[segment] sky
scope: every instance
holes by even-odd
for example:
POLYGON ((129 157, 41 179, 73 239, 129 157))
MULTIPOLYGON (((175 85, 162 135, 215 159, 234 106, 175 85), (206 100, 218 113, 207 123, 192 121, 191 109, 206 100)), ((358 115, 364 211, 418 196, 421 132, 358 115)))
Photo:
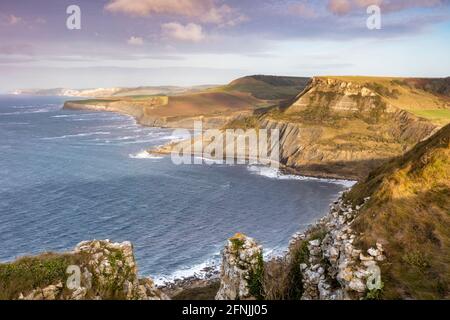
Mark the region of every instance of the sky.
POLYGON ((257 74, 300 76, 333 75, 351 75, 437 77, 450 76, 450 0, 0 0, 0 93, 22 88, 70 88, 127 87, 153 85, 176 85, 223 84, 241 76, 257 74), (74 4, 80 8, 80 29, 69 29, 66 22, 73 17, 66 9, 74 4), (379 8, 381 29, 368 29, 367 22, 374 11, 367 12, 369 7, 379 8))

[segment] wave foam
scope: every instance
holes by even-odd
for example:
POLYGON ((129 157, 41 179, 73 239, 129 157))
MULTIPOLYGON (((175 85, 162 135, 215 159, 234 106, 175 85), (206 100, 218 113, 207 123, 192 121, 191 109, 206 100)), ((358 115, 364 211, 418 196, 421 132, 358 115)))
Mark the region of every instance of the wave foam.
MULTIPOLYGON (((49 107, 47 108, 42 108, 23 111, 17 111, 4 113, 0 113, 0 115, 4 116, 7 115, 7 116, 14 115, 34 114, 37 113, 44 113, 53 112, 57 110, 53 107, 49 107)), ((22 110, 24 110, 23 108, 22 110)))
MULTIPOLYGON (((221 259, 221 255, 220 251, 218 251, 205 261, 201 263, 190 266, 182 267, 179 269, 168 275, 161 275, 151 276, 155 282, 159 287, 168 283, 173 283, 177 281, 190 278, 203 279, 207 279, 211 278, 215 276, 219 276, 220 270, 221 259)), ((264 260, 268 261, 274 258, 284 256, 288 248, 265 248, 264 253, 264 260)))
POLYGON ((216 253, 212 257, 201 263, 190 266, 183 267, 180 269, 168 275, 157 275, 152 277, 156 285, 160 286, 168 283, 172 283, 178 280, 181 280, 193 277, 197 279, 205 279, 210 278, 212 274, 219 272, 220 268, 220 253, 216 253))
POLYGON ((68 138, 79 137, 86 137, 96 135, 107 135, 111 134, 110 132, 106 132, 98 131, 100 132, 82 133, 70 135, 66 135, 55 137, 50 137, 42 138, 42 140, 55 140, 68 138))
POLYGON ((332 183, 342 185, 346 187, 352 187, 357 181, 349 180, 334 179, 320 178, 310 177, 298 175, 288 174, 283 174, 279 169, 263 166, 248 166, 247 168, 250 173, 260 175, 269 178, 273 179, 286 180, 291 180, 314 181, 332 183))
POLYGON ((143 150, 135 154, 129 154, 129 157, 133 159, 154 159, 154 160, 158 159, 162 159, 164 157, 158 156, 156 156, 152 155, 145 150, 143 150))

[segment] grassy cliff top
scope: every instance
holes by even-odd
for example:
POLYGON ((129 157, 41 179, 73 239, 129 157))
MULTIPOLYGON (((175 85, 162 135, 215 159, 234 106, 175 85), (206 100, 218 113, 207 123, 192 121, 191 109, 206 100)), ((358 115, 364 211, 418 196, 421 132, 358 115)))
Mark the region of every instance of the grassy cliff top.
POLYGON ((443 126, 450 123, 450 77, 444 78, 412 78, 388 77, 351 76, 322 76, 314 78, 325 81, 332 80, 356 84, 371 90, 377 94, 385 104, 389 105, 401 110, 404 110, 416 116, 427 120, 439 126, 443 126))
POLYGON ((293 98, 306 87, 310 79, 305 77, 272 76, 266 75, 254 75, 252 76, 248 76, 237 79, 225 86, 218 88, 218 90, 228 91, 226 92, 235 91, 248 93, 256 98, 266 100, 281 100, 293 98))
POLYGON ((361 203, 365 197, 372 197, 356 219, 355 229, 362 233, 359 240, 364 247, 378 241, 385 245, 388 262, 382 266, 382 273, 385 284, 384 298, 448 299, 450 286, 450 128, 449 124, 437 133, 402 156, 388 162, 370 174, 366 181, 358 183, 346 197, 356 204, 361 203))

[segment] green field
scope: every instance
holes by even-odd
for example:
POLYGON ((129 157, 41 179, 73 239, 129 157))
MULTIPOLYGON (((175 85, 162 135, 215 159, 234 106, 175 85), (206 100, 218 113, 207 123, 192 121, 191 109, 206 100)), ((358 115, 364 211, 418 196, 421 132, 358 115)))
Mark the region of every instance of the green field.
POLYGON ((450 123, 450 110, 448 109, 425 109, 421 110, 407 110, 410 112, 418 116, 426 119, 441 125, 444 125, 450 123))

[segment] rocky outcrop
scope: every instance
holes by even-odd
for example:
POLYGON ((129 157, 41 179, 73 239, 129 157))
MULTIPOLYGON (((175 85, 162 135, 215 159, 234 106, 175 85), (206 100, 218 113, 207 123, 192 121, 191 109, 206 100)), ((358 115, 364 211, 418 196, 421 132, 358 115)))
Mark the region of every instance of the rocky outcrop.
POLYGON ((80 242, 73 251, 64 255, 64 261, 73 261, 66 267, 67 278, 54 279, 52 283, 42 287, 36 287, 29 291, 21 292, 17 298, 21 300, 86 300, 118 299, 135 300, 164 300, 169 298, 157 288, 150 278, 139 279, 131 242, 113 243, 108 240, 100 241, 96 240, 80 242))
POLYGON ((262 297, 262 281, 263 267, 262 248, 253 239, 241 234, 237 234, 229 239, 222 253, 222 266, 221 264, 220 288, 216 296, 216 300, 241 300, 256 299, 262 297))
POLYGON ((303 294, 301 299, 308 300, 318 299, 325 300, 360 299, 369 296, 375 296, 382 288, 381 275, 378 263, 385 260, 383 245, 379 243, 365 251, 355 245, 358 234, 352 230, 352 224, 361 207, 354 208, 342 200, 338 200, 332 205, 330 214, 325 217, 312 229, 301 235, 297 235, 294 241, 306 241, 307 253, 308 258, 300 266, 303 278, 302 283, 303 294))
POLYGON ((358 112, 369 111, 373 108, 378 108, 380 100, 378 94, 363 84, 356 83, 349 81, 341 81, 336 79, 316 77, 311 80, 307 88, 301 93, 297 97, 296 101, 287 109, 287 113, 295 113, 311 107, 325 106, 331 110, 336 111, 358 112))

